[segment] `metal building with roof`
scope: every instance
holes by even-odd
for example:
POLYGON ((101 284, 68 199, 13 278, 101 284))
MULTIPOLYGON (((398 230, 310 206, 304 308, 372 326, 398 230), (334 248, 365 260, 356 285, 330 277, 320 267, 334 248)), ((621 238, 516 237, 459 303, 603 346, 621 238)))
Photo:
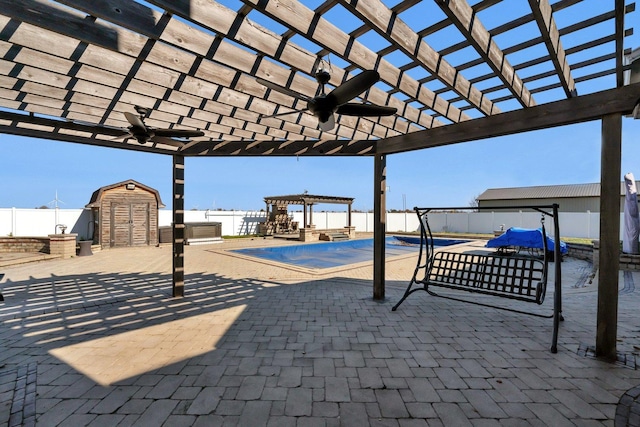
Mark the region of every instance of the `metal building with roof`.
MULTIPOLYGON (((493 206, 497 207, 520 206, 530 204, 549 204, 558 203, 560 212, 600 212, 600 201, 601 187, 600 183, 539 186, 487 189, 477 198, 479 207, 488 207, 493 206)), ((625 185, 621 181, 620 190, 620 210, 624 211, 625 185)), ((636 187, 640 187, 640 181, 636 181, 636 187)))

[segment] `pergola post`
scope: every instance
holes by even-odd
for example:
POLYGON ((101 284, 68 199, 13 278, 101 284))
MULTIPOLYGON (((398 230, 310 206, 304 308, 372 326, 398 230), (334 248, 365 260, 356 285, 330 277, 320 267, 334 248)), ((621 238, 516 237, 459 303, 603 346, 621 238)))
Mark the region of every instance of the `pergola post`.
POLYGON ((173 220, 172 224, 173 246, 173 297, 184 297, 184 236, 185 232, 184 219, 184 156, 180 155, 173 155, 173 201, 172 206, 173 220))
POLYGON ((620 212, 621 148, 622 118, 621 114, 612 114, 602 117, 601 181, 600 200, 600 240, 598 286, 597 327, 596 338, 596 356, 612 360, 616 358, 619 267, 620 241, 620 212))
POLYGON ((382 154, 376 154, 374 162, 374 258, 373 291, 373 300, 384 300, 385 296, 385 243, 386 221, 386 155, 382 154))

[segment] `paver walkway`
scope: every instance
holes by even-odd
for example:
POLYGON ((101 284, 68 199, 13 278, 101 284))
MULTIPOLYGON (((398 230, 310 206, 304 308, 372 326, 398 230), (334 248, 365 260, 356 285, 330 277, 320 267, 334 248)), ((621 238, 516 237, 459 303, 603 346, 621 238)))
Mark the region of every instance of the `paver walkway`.
MULTIPOLYGON (((394 313, 390 307, 400 298, 415 266, 412 258, 387 262, 387 301, 372 301, 372 266, 355 266, 323 275, 240 258, 223 253, 232 246, 275 243, 256 240, 186 248, 186 298, 171 299, 171 247, 97 251, 93 256, 4 267, 5 278, 0 285, 6 301, 0 305, 0 425, 77 426, 87 425, 188 426, 570 426, 614 425, 619 398, 640 384, 640 371, 634 369, 640 326, 640 292, 635 291, 636 273, 620 274, 619 352, 627 356, 627 363, 607 363, 585 355, 584 349, 594 345, 597 301, 596 284, 589 282, 590 263, 569 258, 563 264, 563 303, 565 320, 560 327, 558 354, 550 354, 552 321, 432 297, 416 292, 394 313)), ((633 406, 627 398, 627 416, 618 412, 618 421, 633 424, 633 406)), ((543 309, 549 309, 552 299, 550 294, 543 309)))

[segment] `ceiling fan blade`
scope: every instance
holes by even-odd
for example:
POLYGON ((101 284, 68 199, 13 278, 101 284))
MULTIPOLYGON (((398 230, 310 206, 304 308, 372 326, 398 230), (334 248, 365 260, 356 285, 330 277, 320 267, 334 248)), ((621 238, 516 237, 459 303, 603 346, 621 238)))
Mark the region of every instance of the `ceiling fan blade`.
POLYGON ((297 110, 269 115, 263 116, 262 114, 259 118, 261 119, 272 118, 286 115, 304 112, 308 111, 308 108, 304 108, 304 109, 297 110))
POLYGON ((156 136, 160 137, 175 138, 185 138, 200 137, 206 134, 202 131, 197 130, 177 129, 152 129, 152 133, 156 136))
POLYGON ((328 131, 332 130, 335 126, 335 118, 333 114, 331 114, 328 120, 324 122, 319 121, 319 126, 320 130, 325 132, 328 131))
POLYGON ((157 136, 158 135, 154 136, 148 140, 149 142, 158 143, 178 147, 183 147, 186 143, 190 142, 190 140, 185 138, 180 140, 169 137, 157 136))
POLYGON ((122 134, 118 136, 113 136, 112 134, 113 137, 109 139, 109 141, 126 140, 124 139, 130 138, 132 137, 131 133, 127 130, 128 131, 124 131, 122 134))
POLYGON ((397 108, 391 107, 381 106, 370 104, 347 103, 339 106, 336 112, 338 114, 350 116, 387 116, 395 114, 397 112, 397 108))
POLYGON ((366 91, 380 79, 379 73, 374 70, 365 70, 337 87, 327 95, 327 97, 334 96, 338 106, 346 103, 360 94, 366 91))
POLYGON ((290 89, 260 78, 256 78, 256 81, 262 85, 268 88, 300 100, 309 101, 311 98, 290 89))
POLYGON ((140 132, 145 133, 147 132, 146 127, 140 117, 132 113, 128 112, 124 112, 124 114, 127 120, 132 126, 132 131, 135 133, 140 132))

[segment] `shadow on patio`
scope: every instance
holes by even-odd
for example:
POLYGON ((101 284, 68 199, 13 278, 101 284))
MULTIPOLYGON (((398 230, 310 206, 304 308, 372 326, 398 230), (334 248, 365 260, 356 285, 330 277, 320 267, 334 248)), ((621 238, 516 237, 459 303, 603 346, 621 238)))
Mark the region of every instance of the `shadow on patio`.
POLYGON ((577 423, 612 420, 619 397, 638 382, 638 372, 576 355, 577 344, 592 337, 590 326, 577 319, 589 316, 592 294, 576 295, 564 304, 567 321, 561 326, 559 354, 549 354, 551 321, 414 294, 394 313, 389 309, 404 291, 400 286, 388 286, 388 300, 380 304, 371 299, 371 281, 345 278, 314 280, 296 284, 252 279, 231 279, 214 274, 187 274, 185 299, 172 299, 170 274, 99 274, 71 275, 4 283, 5 303, 0 306, 3 349, 0 361, 7 368, 37 363, 37 422, 42 425, 84 425, 92 422, 194 425, 293 425, 303 419, 322 425, 398 425, 411 419, 446 425, 470 425, 481 420, 512 422, 522 425, 577 423))

